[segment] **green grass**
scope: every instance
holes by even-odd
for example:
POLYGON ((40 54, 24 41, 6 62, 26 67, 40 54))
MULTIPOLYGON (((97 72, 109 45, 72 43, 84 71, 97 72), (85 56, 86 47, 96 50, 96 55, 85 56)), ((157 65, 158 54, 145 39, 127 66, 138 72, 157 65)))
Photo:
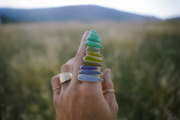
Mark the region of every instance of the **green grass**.
POLYGON ((49 120, 56 119, 55 112, 52 102, 51 81, 50 82, 51 77, 59 73, 61 67, 66 61, 75 56, 77 50, 82 36, 85 31, 93 29, 97 31, 101 39, 104 49, 100 52, 104 57, 105 62, 103 65, 102 69, 108 68, 112 68, 112 79, 115 85, 116 94, 116 98, 119 105, 119 110, 117 118, 121 120, 178 120, 180 116, 180 62, 179 64, 180 58, 180 22, 139 23, 125 23, 107 22, 91 23, 69 22, 58 22, 56 23, 35 23, 7 24, 0 27, 0 85, 0 118, 4 120, 49 120))

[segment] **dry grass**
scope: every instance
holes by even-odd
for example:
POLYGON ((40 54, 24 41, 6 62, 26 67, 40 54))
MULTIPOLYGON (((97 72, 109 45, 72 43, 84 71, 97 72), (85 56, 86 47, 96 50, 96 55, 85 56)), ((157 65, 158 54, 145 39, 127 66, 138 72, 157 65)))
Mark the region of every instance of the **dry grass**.
MULTIPOLYGON (((0 112, 3 120, 10 119, 30 120, 33 119, 44 120, 55 119, 55 112, 52 103, 51 85, 50 80, 52 76, 57 74, 60 72, 60 68, 66 61, 75 56, 77 50, 83 33, 87 30, 95 29, 99 34, 104 48, 101 52, 104 57, 105 61, 103 68, 104 69, 108 67, 112 69, 112 77, 115 84, 115 88, 117 92, 117 98, 120 108, 118 115, 119 118, 136 119, 141 120, 146 118, 135 115, 139 111, 148 110, 141 107, 137 109, 137 106, 133 107, 133 103, 136 104, 139 98, 143 100, 144 94, 150 94, 145 92, 151 92, 156 88, 146 91, 147 85, 142 85, 144 79, 150 76, 143 70, 149 71, 147 72, 153 71, 153 67, 148 62, 145 58, 141 58, 141 62, 137 62, 139 56, 149 53, 141 53, 141 49, 146 50, 142 46, 146 40, 149 33, 158 33, 149 35, 154 39, 161 39, 162 35, 171 34, 175 36, 175 40, 178 36, 178 31, 180 31, 179 23, 170 23, 166 22, 154 23, 119 23, 108 21, 105 22, 93 23, 67 22, 47 23, 32 23, 10 24, 0 26, 0 81, 1 79, 0 92, 4 98, 1 101, 0 112), (143 69, 139 69, 139 66, 143 65, 144 63, 143 69), (124 105, 121 108, 121 101, 124 105)), ((166 112, 155 107, 151 109, 149 105, 150 111, 146 111, 149 114, 141 113, 147 116, 154 116, 149 118, 156 120, 168 115, 167 120, 178 117, 170 110, 162 107, 166 112), (157 113, 162 111, 162 117, 157 113), (153 114, 152 111, 156 111, 153 114)), ((161 81, 164 87, 173 87, 173 83, 171 86, 167 86, 169 80, 164 81, 164 79, 171 79, 164 77, 160 80, 158 77, 153 79, 161 81)), ((174 77, 175 81, 179 80, 179 75, 176 70, 173 68, 170 72, 174 71, 174 75, 178 75, 174 77)), ((147 106, 152 102, 151 100, 147 101, 139 101, 147 106)), ((159 69, 163 74, 163 69, 154 67, 154 69, 159 69)), ((146 82, 151 85, 152 81, 148 79, 150 82, 146 82)), ((154 75, 157 71, 150 73, 154 75)), ((172 102, 176 105, 180 103, 172 102)), ((160 61, 163 62, 162 58, 160 61)), ((160 51, 161 47, 159 47, 160 51)))

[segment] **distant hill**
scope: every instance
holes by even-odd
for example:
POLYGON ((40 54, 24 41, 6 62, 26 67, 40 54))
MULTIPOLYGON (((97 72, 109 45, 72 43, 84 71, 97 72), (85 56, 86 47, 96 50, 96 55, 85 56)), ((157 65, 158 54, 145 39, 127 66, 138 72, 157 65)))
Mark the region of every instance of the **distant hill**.
POLYGON ((173 18, 167 19, 167 21, 180 21, 180 17, 177 17, 173 18))
POLYGON ((25 22, 44 21, 70 21, 74 20, 79 21, 100 21, 104 20, 121 21, 156 21, 161 19, 155 17, 145 16, 140 15, 126 12, 120 11, 114 9, 108 8, 103 7, 94 5, 81 5, 79 6, 69 6, 53 8, 33 9, 19 9, 1 8, 0 10, 0 14, 1 18, 9 19, 15 21, 25 22))

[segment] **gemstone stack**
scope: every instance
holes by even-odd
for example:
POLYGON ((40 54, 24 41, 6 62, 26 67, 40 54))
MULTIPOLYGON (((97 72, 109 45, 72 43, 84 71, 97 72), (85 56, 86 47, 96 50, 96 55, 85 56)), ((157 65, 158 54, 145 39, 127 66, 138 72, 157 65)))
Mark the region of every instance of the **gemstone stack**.
POLYGON ((81 65, 78 77, 79 80, 82 81, 92 82, 103 81, 103 79, 99 77, 102 73, 98 71, 98 67, 99 67, 103 66, 100 64, 104 62, 103 60, 103 56, 101 55, 100 54, 100 49, 104 48, 100 45, 101 42, 97 32, 95 30, 91 30, 88 37, 87 38, 87 42, 84 44, 87 46, 86 49, 86 54, 83 58, 84 62, 83 60, 83 65, 81 65))

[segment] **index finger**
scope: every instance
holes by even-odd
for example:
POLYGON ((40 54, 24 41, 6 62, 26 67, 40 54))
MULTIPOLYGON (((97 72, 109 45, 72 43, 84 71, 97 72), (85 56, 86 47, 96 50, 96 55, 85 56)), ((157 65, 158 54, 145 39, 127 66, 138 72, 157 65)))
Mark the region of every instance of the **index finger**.
POLYGON ((88 37, 89 31, 86 31, 83 36, 81 40, 81 42, 77 53, 75 57, 75 61, 74 65, 73 76, 72 81, 71 79, 72 84, 76 84, 80 81, 77 80, 78 77, 78 73, 80 69, 80 66, 83 62, 83 58, 86 54, 86 45, 85 47, 86 38, 88 37))

